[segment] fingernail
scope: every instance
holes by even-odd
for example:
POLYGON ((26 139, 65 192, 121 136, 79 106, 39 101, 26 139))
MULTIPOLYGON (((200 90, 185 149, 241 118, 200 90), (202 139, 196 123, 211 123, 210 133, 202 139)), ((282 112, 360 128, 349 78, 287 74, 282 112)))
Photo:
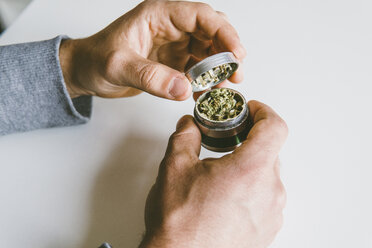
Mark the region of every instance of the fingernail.
POLYGON ((176 98, 180 97, 184 95, 188 89, 189 85, 189 82, 184 79, 185 78, 175 77, 170 84, 169 90, 169 94, 176 98))

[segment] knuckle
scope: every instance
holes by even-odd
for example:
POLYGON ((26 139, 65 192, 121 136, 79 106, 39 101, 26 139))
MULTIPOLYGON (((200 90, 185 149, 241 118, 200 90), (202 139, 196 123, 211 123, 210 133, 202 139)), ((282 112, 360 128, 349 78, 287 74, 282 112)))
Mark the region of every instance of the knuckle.
POLYGON ((177 143, 182 144, 188 141, 193 135, 193 130, 187 129, 189 130, 180 130, 175 132, 171 135, 169 139, 169 143, 176 145, 177 143))
POLYGON ((146 0, 144 1, 137 6, 139 6, 145 9, 154 9, 154 8, 163 6, 166 1, 164 0, 146 0))
POLYGON ((224 18, 227 19, 228 17, 226 13, 221 11, 217 11, 218 14, 224 18))
POLYGON ((287 197, 286 192, 282 183, 280 183, 279 187, 278 185, 276 200, 276 206, 281 210, 285 207, 286 203, 286 201, 287 197))
POLYGON ((177 169, 181 167, 181 162, 182 162, 180 158, 180 157, 175 154, 172 154, 166 157, 168 158, 165 159, 165 163, 166 167, 168 170, 171 169, 177 169))
POLYGON ((186 133, 180 132, 175 132, 170 136, 169 140, 168 155, 166 159, 166 163, 168 167, 177 169, 188 163, 193 163, 195 158, 192 156, 192 152, 186 147, 183 145, 185 141, 186 140, 182 137, 188 134, 186 133))
POLYGON ((164 163, 165 167, 166 177, 169 180, 179 177, 179 176, 184 174, 185 168, 188 168, 187 164, 192 163, 193 163, 193 158, 192 158, 185 152, 179 152, 175 153, 172 153, 165 158, 164 163))
POLYGON ((277 124, 280 129, 282 132, 283 133, 287 136, 289 131, 288 125, 287 124, 282 118, 278 117, 277 124))
POLYGON ((285 121, 280 117, 276 115, 272 115, 268 117, 267 120, 260 125, 260 129, 263 130, 272 130, 278 136, 286 138, 288 135, 288 127, 285 121))
POLYGON ((197 8, 198 10, 199 8, 199 10, 204 12, 209 11, 213 11, 213 9, 209 4, 201 2, 197 2, 195 3, 197 8))
POLYGON ((184 134, 183 132, 175 132, 170 136, 169 140, 169 144, 175 145, 177 143, 177 139, 181 138, 184 134))
POLYGON ((286 123, 281 117, 277 116, 272 119, 272 125, 276 125, 274 126, 277 128, 278 132, 285 135, 286 137, 288 134, 288 127, 286 123))
POLYGON ((154 81, 156 74, 156 66, 151 64, 146 64, 140 68, 139 71, 140 86, 144 89, 150 89, 154 81))
POLYGON ((282 212, 286 204, 286 202, 287 198, 285 189, 283 183, 278 179, 277 181, 275 178, 275 180, 267 186, 270 187, 270 192, 271 197, 270 200, 270 205, 273 210, 275 210, 275 212, 282 212))

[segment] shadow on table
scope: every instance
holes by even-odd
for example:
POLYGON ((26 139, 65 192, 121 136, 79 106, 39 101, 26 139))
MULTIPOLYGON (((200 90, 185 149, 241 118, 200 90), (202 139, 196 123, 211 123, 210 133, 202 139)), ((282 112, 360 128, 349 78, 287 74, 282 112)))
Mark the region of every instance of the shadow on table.
POLYGON ((146 198, 149 191, 156 178, 158 167, 164 153, 164 146, 161 141, 132 135, 126 138, 123 143, 118 145, 102 166, 102 170, 98 176, 92 194, 92 203, 90 211, 91 219, 88 233, 80 247, 87 248, 94 248, 99 246, 104 242, 110 243, 114 248, 119 247, 137 247, 142 237, 144 230, 144 210, 146 198))

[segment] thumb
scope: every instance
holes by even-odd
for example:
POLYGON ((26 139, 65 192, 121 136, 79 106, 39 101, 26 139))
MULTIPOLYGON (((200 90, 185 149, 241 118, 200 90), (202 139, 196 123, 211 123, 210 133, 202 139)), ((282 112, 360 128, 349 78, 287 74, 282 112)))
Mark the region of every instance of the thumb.
POLYGON ((165 157, 165 161, 171 164, 179 165, 183 166, 186 164, 190 165, 190 166, 194 164, 194 162, 199 160, 199 156, 201 148, 201 135, 199 129, 194 122, 193 117, 189 115, 184 116, 178 121, 176 130, 170 137, 165 157))
POLYGON ((119 81, 125 82, 130 86, 142 90, 151 94, 157 96, 173 100, 186 100, 191 94, 191 85, 189 81, 182 73, 167 66, 147 59, 133 52, 130 56, 127 56, 127 61, 125 61, 121 74, 123 78, 119 81))

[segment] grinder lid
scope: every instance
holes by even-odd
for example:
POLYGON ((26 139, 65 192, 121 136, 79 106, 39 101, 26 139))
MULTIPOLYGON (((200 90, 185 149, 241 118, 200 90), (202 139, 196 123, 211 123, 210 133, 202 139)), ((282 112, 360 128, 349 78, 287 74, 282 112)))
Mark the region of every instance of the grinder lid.
POLYGON ((222 82, 230 77, 237 70, 239 65, 238 61, 234 55, 230 52, 223 52, 211 56, 199 62, 193 66, 185 73, 186 77, 190 80, 192 87, 192 91, 195 92, 203 91, 212 87, 222 82))

